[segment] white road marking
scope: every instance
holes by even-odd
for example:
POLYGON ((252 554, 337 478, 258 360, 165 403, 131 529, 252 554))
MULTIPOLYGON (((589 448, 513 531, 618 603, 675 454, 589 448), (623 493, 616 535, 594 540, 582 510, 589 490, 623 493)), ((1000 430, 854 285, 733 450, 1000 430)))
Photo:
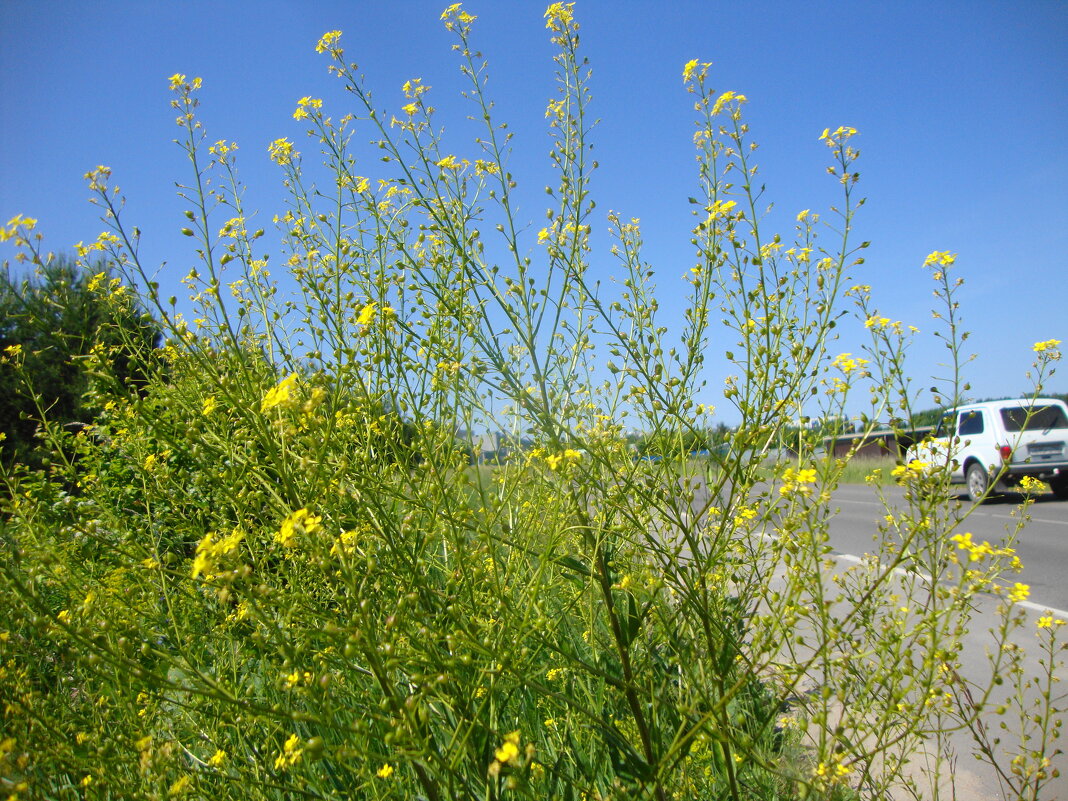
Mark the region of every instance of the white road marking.
MULTIPOLYGON (((1062 619, 1068 619, 1068 611, 1058 609, 1025 600, 1017 602, 1015 605, 1043 615, 1049 614, 1062 619)), ((831 554, 836 560, 859 564, 865 561, 862 557, 850 554, 831 554)), ((929 575, 916 571, 908 571, 902 568, 894 568, 895 573, 901 575, 915 575, 926 581, 932 580, 929 575)))
MULTIPOLYGON (((1015 516, 1004 514, 1000 514, 981 508, 971 513, 974 515, 978 515, 991 518, 1013 521, 1020 520, 1020 516, 1015 516)), ((851 504, 878 507, 882 508, 885 505, 879 502, 858 500, 832 497, 832 503, 837 504, 851 504)), ((1030 522, 1037 522, 1057 525, 1068 526, 1068 520, 1040 518, 1033 515, 1030 516, 1030 522)))
MULTIPOLYGON (((1039 522, 1043 523, 1068 526, 1068 520, 1053 520, 1035 517, 1032 515, 1028 522, 1039 522)), ((1020 516, 1002 515, 991 513, 987 513, 987 516, 998 519, 1011 520, 1020 520, 1020 516)))

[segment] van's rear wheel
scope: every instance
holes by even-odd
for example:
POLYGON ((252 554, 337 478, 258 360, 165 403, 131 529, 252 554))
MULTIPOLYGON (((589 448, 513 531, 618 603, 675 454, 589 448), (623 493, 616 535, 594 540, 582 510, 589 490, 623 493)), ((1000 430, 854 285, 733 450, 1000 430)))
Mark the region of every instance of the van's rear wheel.
POLYGON ((989 485, 989 476, 986 470, 981 464, 973 463, 968 468, 966 474, 966 482, 969 499, 974 503, 979 503, 986 495, 989 485))
POLYGON ((1068 475, 1063 476, 1059 476, 1051 480, 1050 483, 1051 488, 1056 498, 1060 500, 1068 500, 1068 475))

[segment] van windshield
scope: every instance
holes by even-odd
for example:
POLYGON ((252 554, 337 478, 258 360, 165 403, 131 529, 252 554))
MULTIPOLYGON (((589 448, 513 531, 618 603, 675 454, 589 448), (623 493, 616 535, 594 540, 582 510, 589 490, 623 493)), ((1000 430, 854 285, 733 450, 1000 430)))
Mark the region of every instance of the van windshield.
POLYGON ((1068 428, 1068 419, 1062 407, 1055 405, 1028 407, 1009 407, 1001 410, 1001 415, 1006 431, 1010 432, 1031 431, 1041 431, 1053 428, 1068 428))

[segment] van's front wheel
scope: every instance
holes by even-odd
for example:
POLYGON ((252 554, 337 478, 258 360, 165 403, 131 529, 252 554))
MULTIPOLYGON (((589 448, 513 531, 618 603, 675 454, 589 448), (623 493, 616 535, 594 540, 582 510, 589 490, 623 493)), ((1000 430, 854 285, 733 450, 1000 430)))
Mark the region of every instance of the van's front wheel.
POLYGON ((973 463, 968 468, 966 474, 966 482, 969 499, 974 503, 979 503, 986 495, 989 485, 989 476, 986 470, 981 464, 973 463))

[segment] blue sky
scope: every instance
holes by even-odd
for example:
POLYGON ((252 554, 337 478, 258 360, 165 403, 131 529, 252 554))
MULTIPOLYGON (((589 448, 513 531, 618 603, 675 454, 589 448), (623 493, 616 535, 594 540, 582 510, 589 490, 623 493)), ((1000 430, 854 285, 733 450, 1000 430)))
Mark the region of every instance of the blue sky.
MULTIPOLYGON (((857 237, 873 243, 854 279, 871 284, 881 314, 920 327, 909 365, 918 387, 928 386, 944 353, 931 335, 931 282, 921 263, 932 250, 956 251, 965 286, 960 298, 974 360, 966 370, 975 397, 1000 396, 1024 391, 1034 341, 1068 337, 1068 4, 1060 2, 732 3, 727 2, 577 2, 584 51, 591 61, 596 156, 601 166, 592 185, 601 218, 594 227, 594 266, 607 280, 613 271, 604 216, 610 208, 642 220, 647 253, 668 315, 691 263, 689 196, 695 194, 691 101, 679 77, 687 59, 711 61, 714 87, 743 92, 768 198, 777 205, 768 222, 788 234, 797 210, 821 211, 837 201, 837 183, 824 173, 829 153, 817 139, 823 128, 849 125, 859 129, 861 192, 868 200, 856 223, 857 237)), ((313 46, 324 30, 342 29, 347 56, 360 64, 380 106, 396 111, 403 81, 418 76, 433 87, 433 102, 458 138, 465 132, 457 61, 438 18, 446 2, 115 2, 86 4, 8 0, 0 5, 0 218, 22 213, 37 218, 48 248, 64 251, 102 231, 81 176, 96 164, 108 164, 127 198, 126 221, 143 229, 143 256, 173 293, 194 260, 174 184, 190 177, 178 147, 166 79, 175 71, 203 77, 202 115, 210 139, 236 140, 248 207, 259 210, 262 225, 284 207, 280 175, 265 153, 268 142, 285 135, 311 150, 291 112, 301 95, 323 96, 325 111, 340 117, 348 102, 313 46)), ((544 215, 542 187, 552 182, 543 107, 553 93, 551 47, 542 19, 545 2, 467 2, 476 16, 474 40, 490 60, 490 94, 515 134, 512 170, 530 193, 525 213, 536 232, 544 215)), ((708 402, 717 404, 727 364, 710 356, 708 402)), ((858 352, 862 325, 845 325, 837 350, 858 352)), ((1068 380, 1058 374, 1046 388, 1068 392, 1068 380)), ((712 343, 714 355, 732 346, 727 337, 712 343)))

